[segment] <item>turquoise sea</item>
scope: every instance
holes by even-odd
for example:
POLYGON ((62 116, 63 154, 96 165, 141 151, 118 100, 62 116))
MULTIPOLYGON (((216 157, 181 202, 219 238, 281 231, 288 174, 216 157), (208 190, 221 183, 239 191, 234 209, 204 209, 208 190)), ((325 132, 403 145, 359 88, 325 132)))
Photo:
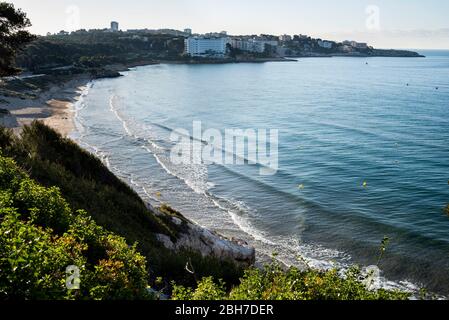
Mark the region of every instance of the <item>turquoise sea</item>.
POLYGON ((111 170, 131 184, 143 198, 155 204, 168 203, 199 224, 229 236, 244 239, 266 254, 278 253, 278 258, 289 264, 297 264, 299 254, 312 266, 324 268, 354 264, 368 266, 378 263, 381 241, 386 236, 391 240, 379 264, 382 271, 379 285, 390 287, 401 286, 425 286, 434 293, 449 294, 449 215, 443 212, 449 201, 449 51, 420 51, 427 58, 309 58, 287 63, 200 65, 157 65, 135 68, 120 78, 100 80, 91 83, 76 107, 77 130, 72 136, 82 145, 102 158, 111 170), (279 129, 279 170, 273 176, 262 176, 255 165, 191 164, 175 165, 170 160, 170 135, 174 129, 182 128, 191 132, 193 121, 201 121, 204 129, 279 129))

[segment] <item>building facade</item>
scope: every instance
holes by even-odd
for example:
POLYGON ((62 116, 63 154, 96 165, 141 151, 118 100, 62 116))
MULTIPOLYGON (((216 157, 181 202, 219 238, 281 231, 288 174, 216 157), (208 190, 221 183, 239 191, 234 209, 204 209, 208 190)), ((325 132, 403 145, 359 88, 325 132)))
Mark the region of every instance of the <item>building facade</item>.
POLYGON ((115 21, 113 21, 111 22, 111 26, 110 30, 114 32, 118 32, 119 30, 119 23, 115 21))
POLYGON ((278 38, 280 38, 280 41, 285 42, 293 41, 292 40, 292 36, 284 34, 285 35, 282 35, 278 38))
POLYGON ((331 49, 333 47, 333 43, 331 41, 319 40, 318 41, 318 45, 323 48, 327 49, 331 49))
POLYGON ((368 48, 368 44, 366 43, 358 43, 360 42, 345 40, 347 41, 343 41, 343 45, 351 46, 351 47, 359 49, 364 49, 368 48))
POLYGON ((231 42, 232 47, 243 51, 259 53, 264 53, 267 47, 267 46, 276 47, 278 46, 278 41, 273 40, 257 39, 239 39, 233 38, 231 42))
POLYGON ((185 40, 185 53, 191 56, 203 56, 220 57, 224 57, 226 53, 226 47, 228 40, 224 37, 203 37, 197 36, 195 37, 190 37, 185 40))

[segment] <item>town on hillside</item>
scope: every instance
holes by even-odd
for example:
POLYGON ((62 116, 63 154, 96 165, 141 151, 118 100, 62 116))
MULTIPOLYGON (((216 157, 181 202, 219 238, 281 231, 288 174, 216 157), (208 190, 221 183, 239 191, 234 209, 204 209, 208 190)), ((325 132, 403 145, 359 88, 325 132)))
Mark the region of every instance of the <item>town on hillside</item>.
MULTIPOLYGON (((169 29, 135 29, 121 30, 119 22, 113 20, 108 27, 103 29, 85 29, 69 32, 63 31, 38 37, 21 50, 15 59, 15 63, 22 72, 20 79, 37 82, 33 85, 42 86, 45 82, 42 76, 47 75, 49 82, 62 81, 60 77, 70 79, 74 76, 86 74, 95 79, 117 77, 121 76, 121 72, 132 67, 163 63, 204 64, 231 63, 241 62, 260 63, 274 61, 297 61, 297 58, 308 57, 331 57, 335 56, 352 57, 420 57, 418 53, 409 51, 376 49, 366 43, 347 41, 339 42, 313 38, 303 34, 289 35, 230 35, 225 31, 202 34, 195 33, 187 27, 184 31, 169 29)), ((0 87, 0 93, 6 89, 0 87)))
MULTIPOLYGON (((98 30, 80 30, 70 33, 62 31, 57 36, 94 32, 117 33, 121 34, 120 40, 130 39, 149 43, 156 36, 165 36, 169 37, 164 45, 169 48, 172 42, 181 42, 182 44, 179 54, 185 56, 217 59, 243 57, 266 58, 274 58, 341 55, 350 56, 394 55, 393 50, 388 50, 389 53, 382 52, 365 43, 348 40, 341 42, 331 41, 300 34, 292 35, 270 35, 266 34, 256 35, 230 35, 225 31, 202 34, 193 33, 192 29, 187 28, 182 31, 171 29, 129 29, 125 31, 120 30, 119 22, 113 21, 109 28, 98 30)), ((403 51, 399 51, 398 55, 408 55, 403 51)))

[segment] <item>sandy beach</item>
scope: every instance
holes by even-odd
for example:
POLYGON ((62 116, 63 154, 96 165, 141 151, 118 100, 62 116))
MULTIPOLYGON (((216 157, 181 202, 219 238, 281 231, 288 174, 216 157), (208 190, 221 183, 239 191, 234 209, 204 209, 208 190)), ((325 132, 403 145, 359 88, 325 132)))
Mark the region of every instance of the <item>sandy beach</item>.
POLYGON ((20 133, 22 127, 29 124, 35 120, 40 120, 57 131, 62 135, 66 137, 74 130, 74 113, 73 106, 79 98, 86 85, 90 80, 88 77, 81 76, 65 83, 58 85, 52 85, 48 90, 44 91, 34 98, 26 99, 16 97, 0 96, 0 108, 3 112, 0 116, 0 125, 13 129, 15 133, 20 133))

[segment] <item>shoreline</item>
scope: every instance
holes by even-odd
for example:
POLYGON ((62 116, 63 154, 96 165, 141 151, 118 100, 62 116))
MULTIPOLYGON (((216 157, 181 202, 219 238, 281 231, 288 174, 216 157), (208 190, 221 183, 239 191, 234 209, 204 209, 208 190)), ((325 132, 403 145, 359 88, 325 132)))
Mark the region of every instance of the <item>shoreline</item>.
MULTIPOLYGON (((16 109, 12 110, 12 115, 16 116, 17 121, 20 126, 31 123, 32 120, 43 120, 45 124, 51 127, 63 135, 68 136, 72 133, 76 132, 74 105, 81 96, 83 89, 90 81, 95 80, 90 77, 81 77, 67 82, 60 86, 53 85, 50 90, 42 93, 41 97, 33 101, 30 106, 23 109, 16 109), (40 107, 36 104, 45 103, 40 107), (40 116, 33 119, 34 115, 40 116)), ((257 261, 256 266, 258 267, 264 264, 260 261, 268 261, 272 259, 271 257, 256 249, 257 261)), ((131 68, 148 65, 152 64, 142 64, 128 67, 131 68)), ((19 105, 26 104, 23 99, 19 105)), ((20 131, 20 128, 16 128, 15 131, 20 131)), ((243 229, 241 233, 246 233, 243 229)), ((211 229, 204 228, 206 231, 211 229)), ((222 234, 226 237, 228 235, 222 234)), ((275 259, 281 262, 279 259, 275 259)))
MULTIPOLYGON (((82 75, 60 85, 53 84, 49 90, 43 92, 38 98, 33 100, 13 99, 6 99, 9 103, 6 107, 11 109, 11 116, 15 117, 16 125, 13 129, 18 133, 23 125, 29 124, 34 120, 42 120, 45 124, 54 129, 62 135, 70 138, 70 134, 76 132, 75 119, 76 114, 74 108, 75 103, 80 99, 84 90, 91 81, 99 79, 92 79, 92 77, 82 75), (19 107, 26 105, 23 109, 19 107)), ((288 268, 288 264, 277 257, 273 257, 257 249, 255 251, 256 261, 254 265, 257 268, 262 268, 265 263, 268 263, 274 259, 280 263, 284 268, 288 268)), ((187 216, 185 217, 195 225, 200 226, 201 229, 218 235, 231 242, 237 240, 237 238, 230 238, 226 233, 217 233, 212 229, 204 227, 187 216)), ((114 66, 115 70, 128 71, 133 71, 128 68, 142 67, 155 64, 154 62, 147 64, 139 64, 131 66, 118 65, 114 66)), ((301 266, 305 269, 309 268, 317 269, 306 264, 305 259, 295 267, 301 266)), ((6 97, 0 96, 0 102, 1 108, 4 108, 2 101, 6 97)), ((247 235, 246 231, 240 230, 241 233, 247 235)), ((254 247, 254 243, 248 242, 251 247, 254 247)), ((164 61, 156 64, 166 64, 164 61)), ((150 202, 143 200, 147 203, 151 206, 150 202)))
POLYGON ((52 84, 48 89, 38 93, 34 98, 12 97, 1 96, 1 108, 5 112, 0 118, 0 124, 8 128, 12 129, 14 133, 19 134, 24 125, 28 125, 35 120, 39 120, 51 127, 65 137, 68 137, 75 128, 73 107, 81 95, 83 88, 91 79, 85 75, 81 75, 61 84, 52 84))
POLYGON ((68 80, 60 80, 55 76, 48 75, 51 83, 49 87, 39 91, 34 88, 20 89, 13 93, 18 96, 10 95, 5 95, 0 92, 0 125, 12 129, 15 134, 20 134, 21 128, 25 125, 29 125, 32 121, 37 120, 43 121, 47 125, 51 127, 65 137, 69 137, 71 133, 76 130, 75 123, 75 114, 74 105, 80 98, 84 90, 90 81, 101 79, 113 78, 117 78, 122 76, 121 72, 131 71, 133 68, 153 65, 174 64, 196 65, 209 64, 259 63, 274 62, 298 62, 294 59, 284 58, 259 58, 253 59, 236 60, 222 59, 200 61, 190 60, 144 60, 131 63, 120 63, 106 66, 102 72, 98 74, 92 74, 84 73, 70 76, 68 80))
MULTIPOLYGON (((290 248, 284 248, 278 243, 273 243, 267 244, 252 233, 244 229, 236 222, 239 232, 237 233, 231 232, 223 230, 203 224, 201 220, 195 219, 195 217, 185 213, 182 209, 174 205, 173 199, 162 202, 157 200, 153 202, 147 199, 143 198, 150 207, 155 208, 159 205, 166 203, 171 207, 181 212, 181 214, 194 224, 202 229, 220 236, 229 241, 242 241, 255 249, 255 262, 254 266, 259 269, 262 269, 264 265, 268 264, 275 259, 285 270, 292 266, 305 270, 309 269, 314 270, 327 270, 332 268, 332 266, 340 270, 346 270, 351 266, 321 259, 320 264, 316 264, 317 260, 312 259, 305 254, 297 252, 292 254, 290 251, 287 260, 282 254, 290 248), (327 262, 331 262, 333 266, 327 265, 327 262), (276 256, 272 256, 271 253, 276 253, 276 256), (279 250, 281 250, 280 255, 279 250)), ((409 290, 413 292, 417 291, 417 286, 413 283, 394 281, 392 282, 382 276, 379 280, 381 288, 400 289, 409 290)), ((136 185, 126 178, 122 179, 137 192, 136 185)), ((108 168, 113 174, 118 175, 108 164, 108 168)), ((94 152, 97 157, 99 155, 94 152)), ((167 246, 171 246, 169 242, 167 246)))

